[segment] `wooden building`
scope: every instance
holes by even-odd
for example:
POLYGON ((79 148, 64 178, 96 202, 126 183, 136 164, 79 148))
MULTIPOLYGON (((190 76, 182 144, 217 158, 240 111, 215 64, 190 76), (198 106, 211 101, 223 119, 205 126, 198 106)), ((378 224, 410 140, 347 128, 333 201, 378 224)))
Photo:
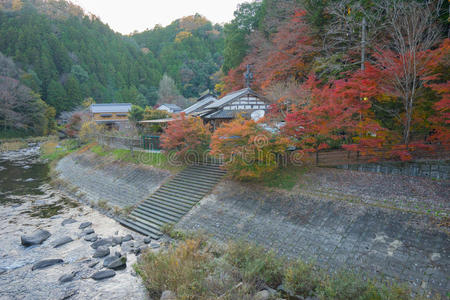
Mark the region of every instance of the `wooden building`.
POLYGON ((128 122, 129 111, 131 110, 132 104, 130 103, 108 103, 106 104, 92 104, 90 107, 90 112, 91 116, 95 122, 99 123, 111 128, 120 128, 124 124, 128 122))
POLYGON ((259 95, 250 88, 249 87, 230 93, 219 99, 212 101, 208 104, 195 109, 192 115, 199 116, 207 122, 211 124, 213 129, 219 127, 221 123, 230 121, 239 115, 243 116, 245 118, 251 118, 252 113, 256 111, 260 111, 262 115, 268 108, 269 104, 268 100, 259 95))

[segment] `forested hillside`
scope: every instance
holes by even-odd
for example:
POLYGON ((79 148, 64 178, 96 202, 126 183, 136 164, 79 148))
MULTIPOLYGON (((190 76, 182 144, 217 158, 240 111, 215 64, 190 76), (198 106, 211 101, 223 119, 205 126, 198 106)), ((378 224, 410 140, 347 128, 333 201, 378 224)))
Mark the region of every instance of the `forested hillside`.
MULTIPOLYGON (((431 142, 450 144, 449 123, 450 92, 449 75, 450 43, 448 37, 448 1, 436 0, 411 1, 329 0, 264 0, 242 4, 235 13, 235 18, 224 27, 225 41, 223 70, 227 73, 223 85, 217 85, 218 90, 225 92, 242 88, 247 65, 251 66, 253 74, 252 88, 263 94, 273 102, 271 116, 275 120, 287 121, 282 131, 299 147, 313 151, 340 146, 355 150, 372 149, 392 145, 414 145, 418 147, 431 142)), ((393 153, 406 159, 409 155, 404 146, 393 149, 393 153)))
POLYGON ((20 5, 0 11, 0 52, 14 60, 26 73, 21 75, 22 81, 40 95, 44 101, 55 107, 58 112, 70 109, 81 103, 84 98, 92 97, 99 102, 128 101, 143 105, 156 102, 156 89, 162 76, 159 63, 151 53, 144 54, 132 39, 113 32, 110 28, 95 17, 82 14, 71 6, 64 2, 47 2, 35 0, 35 1, 19 1, 20 5))
POLYGON ((140 46, 147 52, 152 53, 159 62, 161 66, 161 71, 175 80, 178 89, 185 98, 196 97, 203 92, 208 89, 212 91, 217 81, 212 75, 219 71, 223 62, 223 45, 224 41, 222 29, 221 25, 214 25, 205 18, 199 15, 195 15, 182 18, 175 21, 166 27, 157 26, 153 29, 132 36, 140 46))

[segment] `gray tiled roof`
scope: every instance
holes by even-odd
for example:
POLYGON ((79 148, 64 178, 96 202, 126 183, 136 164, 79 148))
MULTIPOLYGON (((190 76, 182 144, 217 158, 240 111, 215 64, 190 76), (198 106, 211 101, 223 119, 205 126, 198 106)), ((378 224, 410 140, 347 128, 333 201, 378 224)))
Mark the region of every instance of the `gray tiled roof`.
POLYGON ((161 106, 163 105, 169 107, 167 108, 176 109, 180 109, 182 108, 177 105, 172 103, 163 103, 165 104, 161 104, 161 106))
POLYGON ((238 114, 240 114, 244 117, 248 117, 254 110, 244 110, 246 111, 240 110, 220 110, 218 111, 213 113, 205 116, 206 119, 231 119, 235 118, 238 114))
POLYGON ((254 92, 249 88, 245 88, 228 94, 216 101, 205 107, 208 108, 218 108, 227 103, 239 97, 248 93, 250 93, 254 94, 254 92))
POLYGON ((209 96, 197 102, 184 110, 183 111, 184 113, 189 114, 200 111, 202 109, 206 106, 217 100, 214 96, 209 96))
POLYGON ((130 103, 109 103, 105 104, 92 104, 90 107, 91 112, 94 113, 109 113, 113 112, 118 113, 125 113, 129 112, 130 109, 131 111, 132 104, 130 103))

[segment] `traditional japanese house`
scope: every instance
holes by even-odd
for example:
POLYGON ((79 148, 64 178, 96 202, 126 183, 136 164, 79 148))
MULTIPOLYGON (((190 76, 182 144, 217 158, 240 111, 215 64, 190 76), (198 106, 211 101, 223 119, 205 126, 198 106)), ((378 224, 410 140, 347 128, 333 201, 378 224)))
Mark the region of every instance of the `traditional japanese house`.
POLYGON ((264 112, 268 109, 269 101, 259 95, 250 88, 249 87, 230 93, 219 99, 214 101, 200 109, 199 109, 193 114, 202 117, 206 122, 211 123, 212 129, 219 127, 221 123, 230 121, 240 115, 246 118, 250 118, 254 112, 258 111, 259 115, 264 115, 264 112))
POLYGON ((90 112, 91 116, 96 123, 102 124, 110 128, 114 128, 118 129, 120 127, 124 124, 128 122, 129 111, 131 110, 132 104, 130 103, 108 103, 106 104, 92 104, 90 107, 90 112))

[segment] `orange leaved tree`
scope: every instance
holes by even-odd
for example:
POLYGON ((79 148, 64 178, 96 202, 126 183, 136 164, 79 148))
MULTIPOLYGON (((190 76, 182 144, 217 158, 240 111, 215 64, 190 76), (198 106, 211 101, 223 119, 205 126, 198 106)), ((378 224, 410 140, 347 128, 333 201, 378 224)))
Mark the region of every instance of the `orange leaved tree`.
POLYGON ((208 151, 211 137, 211 133, 208 128, 199 117, 188 117, 183 114, 181 114, 180 118, 169 123, 163 134, 161 136, 161 145, 164 150, 169 151, 173 151, 176 155, 176 159, 188 163, 200 162, 208 151))
POLYGON ((278 166, 280 161, 280 157, 285 154, 289 144, 289 140, 278 135, 274 135, 270 132, 266 130, 253 120, 246 120, 240 117, 229 123, 224 124, 217 129, 212 137, 211 148, 211 155, 220 156, 225 160, 225 167, 232 177, 241 180, 260 179, 263 175, 274 171, 278 166))

